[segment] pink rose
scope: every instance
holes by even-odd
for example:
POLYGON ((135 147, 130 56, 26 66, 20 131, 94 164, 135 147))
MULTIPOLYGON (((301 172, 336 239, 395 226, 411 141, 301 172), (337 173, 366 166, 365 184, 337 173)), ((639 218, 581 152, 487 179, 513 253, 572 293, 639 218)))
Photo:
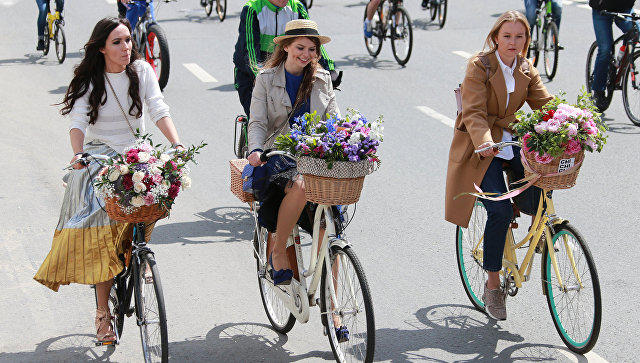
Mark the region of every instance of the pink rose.
POLYGON ((585 143, 585 145, 589 147, 593 150, 596 150, 596 146, 595 142, 591 139, 589 137, 585 143))
POLYGON ((547 130, 547 122, 544 121, 539 123, 534 126, 534 131, 535 129, 536 133, 541 134, 547 130))
POLYGON ((528 147, 527 142, 528 139, 531 138, 531 134, 530 133, 526 133, 523 137, 522 142, 522 150, 523 148, 525 152, 529 152, 530 151, 530 147, 528 147))
POLYGON ((565 149, 567 154, 572 155, 582 150, 582 148, 581 144, 577 141, 573 139, 570 139, 566 145, 566 149, 565 149))
POLYGON ((557 133, 561 125, 561 123, 557 120, 554 118, 547 123, 547 129, 548 131, 553 133, 557 133))
POLYGON ((541 156, 538 152, 535 152, 535 160, 539 163, 543 164, 547 164, 551 162, 553 159, 551 156, 545 153, 541 156))
POLYGON ((587 127, 585 129, 588 135, 597 135, 598 131, 599 130, 595 127, 591 126, 587 127))
POLYGON ((126 152, 126 162, 130 164, 131 163, 139 162, 138 161, 138 150, 136 149, 130 149, 130 150, 126 152))
POLYGON ((152 193, 150 192, 148 192, 144 197, 144 201, 147 206, 154 204, 154 197, 152 193))
POLYGON ((578 127, 576 124, 572 123, 569 123, 567 127, 569 137, 570 136, 576 136, 578 132, 578 127))
POLYGON ((144 143, 138 146, 139 151, 146 152, 152 152, 153 150, 152 146, 146 143, 144 143))
POLYGON ((156 185, 160 184, 161 183, 163 179, 162 175, 158 174, 153 174, 155 175, 151 176, 151 181, 156 185))

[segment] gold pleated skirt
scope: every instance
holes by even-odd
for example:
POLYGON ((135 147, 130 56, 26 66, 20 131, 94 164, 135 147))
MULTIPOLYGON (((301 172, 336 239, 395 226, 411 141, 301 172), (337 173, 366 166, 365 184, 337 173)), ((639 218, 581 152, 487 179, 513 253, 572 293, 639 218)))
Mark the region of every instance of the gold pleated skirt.
MULTIPOLYGON (((123 250, 124 241, 131 241, 133 224, 112 221, 104 209, 104 200, 96 195, 91 181, 97 174, 101 166, 93 162, 88 168, 70 171, 63 179, 67 184, 58 223, 54 235, 51 249, 33 279, 57 292, 60 285, 67 285, 71 283, 95 284, 113 279, 124 267, 118 256, 123 250)), ((95 141, 85 145, 84 151, 93 154, 105 154, 113 156, 117 153, 105 144, 95 141)), ((153 228, 153 222, 146 230, 146 241, 153 228)))

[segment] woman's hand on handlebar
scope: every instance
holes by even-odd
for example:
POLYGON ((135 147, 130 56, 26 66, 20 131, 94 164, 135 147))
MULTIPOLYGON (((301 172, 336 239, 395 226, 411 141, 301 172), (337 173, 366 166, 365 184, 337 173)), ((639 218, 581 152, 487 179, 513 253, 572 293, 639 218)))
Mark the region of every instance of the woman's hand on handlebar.
POLYGON ((250 154, 247 158, 250 164, 255 167, 265 164, 265 162, 261 161, 260 156, 261 158, 262 152, 258 151, 254 151, 254 152, 250 154))
MULTIPOLYGON (((500 151, 498 148, 490 148, 490 149, 479 152, 479 154, 483 157, 488 157, 497 155, 500 151)), ((495 143, 491 142, 486 142, 480 145, 479 145, 477 149, 489 148, 495 145, 495 143)))
POLYGON ((73 164, 72 167, 77 170, 82 169, 86 167, 84 163, 82 162, 75 162, 79 159, 82 158, 83 155, 81 154, 77 154, 71 159, 70 164, 73 164))

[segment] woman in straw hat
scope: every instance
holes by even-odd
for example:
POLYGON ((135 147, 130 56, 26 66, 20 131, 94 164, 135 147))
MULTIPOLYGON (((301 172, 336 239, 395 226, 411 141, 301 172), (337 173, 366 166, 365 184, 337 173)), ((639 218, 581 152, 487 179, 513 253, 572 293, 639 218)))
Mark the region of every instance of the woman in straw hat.
MULTIPOLYGON (((316 23, 310 20, 299 19, 287 22, 284 35, 274 38, 275 48, 274 52, 257 76, 251 103, 248 130, 249 149, 252 151, 248 158, 250 164, 257 167, 266 164, 260 161, 260 156, 263 151, 272 147, 277 136, 289 132, 294 118, 314 111, 324 119, 329 115, 340 115, 334 94, 329 72, 318 65, 320 46, 330 41, 330 37, 319 35, 316 23)), ((297 172, 294 163, 284 158, 273 158, 261 169, 267 173, 265 186, 257 193, 262 203, 259 213, 261 223, 272 233, 278 228, 274 243, 270 243, 272 252, 269 256, 273 280, 276 285, 290 283, 293 273, 289 266, 285 250, 287 238, 296 223, 308 231, 312 230, 312 220, 309 216, 309 210, 304 193, 304 182, 297 172)))

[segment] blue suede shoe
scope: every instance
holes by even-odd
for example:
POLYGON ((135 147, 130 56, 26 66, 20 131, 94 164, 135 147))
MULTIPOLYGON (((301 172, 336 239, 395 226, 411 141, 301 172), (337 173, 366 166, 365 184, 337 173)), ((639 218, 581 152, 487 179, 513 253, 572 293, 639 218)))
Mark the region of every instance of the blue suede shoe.
POLYGON ((350 335, 349 337, 349 332, 346 326, 345 327, 344 325, 339 328, 335 328, 337 338, 339 343, 343 343, 349 341, 350 335))
POLYGON ((290 269, 285 269, 275 270, 272 261, 272 257, 270 254, 269 259, 269 263, 271 267, 270 274, 274 285, 290 285, 293 275, 293 271, 290 269))

